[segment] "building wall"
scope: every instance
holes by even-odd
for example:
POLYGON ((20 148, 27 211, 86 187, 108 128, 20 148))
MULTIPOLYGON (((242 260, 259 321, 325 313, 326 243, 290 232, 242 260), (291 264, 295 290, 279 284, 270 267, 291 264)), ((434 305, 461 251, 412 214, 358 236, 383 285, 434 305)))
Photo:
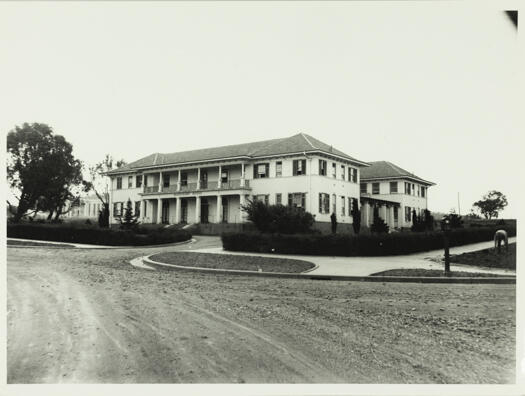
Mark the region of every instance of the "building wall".
POLYGON ((411 219, 408 223, 405 219, 405 207, 409 207, 416 210, 418 213, 428 208, 428 187, 420 183, 418 183, 404 179, 398 179, 396 180, 389 180, 379 181, 380 185, 380 194, 372 194, 372 182, 367 182, 367 193, 373 198, 381 199, 400 203, 401 206, 399 210, 399 223, 401 227, 408 227, 412 225, 411 219), (405 193, 405 182, 409 182, 414 185, 416 194, 409 195, 405 193), (390 193, 390 182, 398 182, 398 193, 390 193), (426 187, 425 197, 417 196, 417 187, 426 187))

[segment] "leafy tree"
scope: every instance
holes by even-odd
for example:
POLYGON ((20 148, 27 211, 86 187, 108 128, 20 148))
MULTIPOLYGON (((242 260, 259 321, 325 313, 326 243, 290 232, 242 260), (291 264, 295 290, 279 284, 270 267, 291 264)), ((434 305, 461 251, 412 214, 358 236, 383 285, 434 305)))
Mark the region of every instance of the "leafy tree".
POLYGON ((351 215, 353 220, 352 224, 353 228, 355 234, 359 234, 361 222, 361 213, 358 207, 358 203, 357 199, 353 199, 351 215))
POLYGON ((413 218, 413 223, 411 229, 412 231, 417 232, 431 231, 434 227, 434 219, 429 210, 425 209, 423 212, 423 215, 416 215, 415 211, 412 212, 413 218))
POLYGON ((126 163, 123 159, 116 161, 108 154, 106 154, 105 158, 101 161, 93 166, 89 167, 89 180, 85 182, 86 191, 93 191, 97 197, 101 202, 101 209, 98 216, 98 222, 99 226, 104 228, 109 227, 109 188, 107 176, 105 176, 105 173, 113 169, 126 165, 126 163))
POLYGON ((481 216, 472 209, 471 209, 470 213, 464 216, 465 218, 470 219, 481 219, 481 216))
POLYGON ((248 200, 247 204, 242 206, 243 211, 247 213, 248 220, 252 221, 257 229, 261 232, 270 233, 280 233, 287 234, 311 232, 311 228, 314 222, 314 219, 311 213, 307 212, 301 208, 291 206, 275 205, 267 205, 263 202, 258 200, 248 200))
POLYGON ((335 212, 333 212, 330 217, 331 223, 331 230, 332 234, 335 234, 337 231, 337 218, 335 212))
POLYGON ((505 208, 508 204, 507 200, 505 195, 498 191, 492 190, 483 196, 482 199, 474 203, 473 206, 479 208, 480 212, 487 219, 498 218, 499 212, 505 208))
POLYGON ((386 223, 379 215, 379 210, 377 206, 375 206, 373 212, 373 223, 372 223, 370 228, 371 232, 376 233, 388 233, 389 231, 389 227, 386 223))
POLYGON ((18 222, 30 210, 48 210, 56 213, 57 218, 62 213, 67 201, 73 199, 71 189, 82 182, 81 170, 82 166, 81 162, 73 157, 72 150, 72 145, 66 141, 62 135, 54 135, 52 128, 45 124, 39 123, 28 124, 24 123, 21 127, 17 126, 7 134, 7 150, 8 154, 7 167, 7 177, 10 187, 18 193, 18 207, 12 221, 18 222))
POLYGON ((133 215, 133 208, 132 203, 130 198, 128 198, 124 212, 123 216, 120 216, 118 219, 120 223, 120 227, 124 229, 132 229, 137 227, 138 225, 138 216, 133 215))

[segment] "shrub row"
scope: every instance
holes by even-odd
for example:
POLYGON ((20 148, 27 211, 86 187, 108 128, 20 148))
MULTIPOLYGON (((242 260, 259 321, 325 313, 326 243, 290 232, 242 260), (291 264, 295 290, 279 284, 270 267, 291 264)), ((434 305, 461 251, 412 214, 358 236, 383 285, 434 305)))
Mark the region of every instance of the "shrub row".
POLYGON ((135 232, 127 230, 121 230, 92 227, 86 227, 70 226, 66 224, 7 224, 7 237, 63 242, 116 246, 138 246, 162 244, 178 242, 189 240, 192 235, 185 230, 175 229, 139 229, 135 232))
MULTIPOLYGON (((332 235, 306 234, 285 235, 281 234, 239 233, 227 233, 222 235, 222 242, 225 250, 270 253, 318 255, 349 256, 373 256, 400 255, 439 249, 443 249, 443 233, 438 231, 432 232, 412 233, 372 234, 349 235, 339 234, 332 235)), ((506 229, 510 236, 516 235, 516 229, 511 227, 459 229, 450 232, 450 247, 491 240, 494 236, 494 232, 498 229, 506 229)))

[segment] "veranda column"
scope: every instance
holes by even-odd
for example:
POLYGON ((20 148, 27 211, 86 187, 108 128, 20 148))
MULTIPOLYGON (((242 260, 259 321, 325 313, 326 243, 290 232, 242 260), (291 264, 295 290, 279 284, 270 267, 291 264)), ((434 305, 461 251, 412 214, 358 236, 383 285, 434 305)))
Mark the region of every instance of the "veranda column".
POLYGON ((217 195, 217 202, 216 217, 216 221, 217 223, 221 223, 222 207, 222 199, 221 195, 217 195))
POLYGON ((364 202, 362 206, 363 207, 364 217, 364 226, 368 227, 370 226, 369 221, 369 206, 368 202, 364 202))
POLYGON ((201 198, 202 197, 198 196, 196 198, 195 216, 195 223, 200 223, 200 216, 201 202, 201 198))
POLYGON ((176 204, 175 219, 175 223, 177 224, 181 222, 181 199, 182 198, 178 197, 176 199, 176 204))
POLYGON ((243 187, 245 186, 245 164, 243 163, 241 163, 241 175, 240 186, 243 187))
POLYGON ((218 175, 217 188, 220 189, 221 187, 222 168, 221 164, 220 166, 219 164, 218 173, 219 171, 218 175))
POLYGON ((385 204, 383 204, 381 208, 382 216, 381 216, 385 223, 388 223, 387 210, 387 205, 385 204))
POLYGON ((145 213, 145 200, 142 199, 140 202, 140 218, 143 219, 144 219, 145 213))
POLYGON ((162 191, 163 183, 163 176, 162 172, 159 172, 159 181, 158 192, 161 192, 162 191))
MULTIPOLYGON (((199 190, 200 188, 200 170, 202 169, 198 168, 197 169, 197 185, 196 189, 199 190)), ((199 196, 199 200, 200 202, 200 198, 199 196)))
MULTIPOLYGON (((181 189, 181 171, 179 168, 178 174, 177 187, 177 191, 180 191, 181 189)), ((180 199, 177 199, 177 203, 179 200, 180 199)))
POLYGON ((395 228, 395 219, 394 215, 395 207, 393 204, 390 208, 390 226, 391 228, 395 228))
POLYGON ((156 215, 157 220, 157 224, 161 224, 162 222, 162 200, 163 199, 159 198, 157 200, 157 217, 156 215))
POLYGON ((244 221, 244 213, 242 209, 242 208, 245 204, 245 196, 244 194, 240 194, 240 199, 239 214, 239 218, 241 223, 245 222, 244 221))
POLYGON ((142 191, 145 192, 146 185, 145 182, 145 174, 142 174, 142 191))

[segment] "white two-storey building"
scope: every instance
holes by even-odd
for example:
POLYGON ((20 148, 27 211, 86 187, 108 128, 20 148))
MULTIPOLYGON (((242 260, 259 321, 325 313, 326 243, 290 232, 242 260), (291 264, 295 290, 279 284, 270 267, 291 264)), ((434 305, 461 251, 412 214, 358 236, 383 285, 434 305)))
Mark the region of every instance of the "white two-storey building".
POLYGON ((107 173, 110 178, 110 222, 114 224, 118 216, 122 214, 128 199, 132 200, 135 212, 142 223, 202 223, 244 223, 247 217, 241 208, 248 199, 259 199, 270 204, 292 205, 301 207, 315 215, 317 226, 329 225, 331 212, 335 212, 339 224, 352 224, 351 205, 359 205, 359 181, 360 169, 368 165, 310 136, 301 133, 287 138, 167 154, 156 153, 107 173))
MULTIPOLYGON (((315 216, 316 228, 330 230, 330 214, 336 213, 339 230, 351 232, 352 217, 351 210, 354 205, 360 206, 360 197, 366 208, 372 201, 360 192, 361 173, 371 165, 356 159, 308 135, 301 133, 287 138, 166 154, 156 153, 107 173, 110 178, 110 222, 115 225, 118 216, 122 215, 128 198, 132 201, 135 214, 142 223, 185 224, 241 224, 247 221, 242 207, 248 199, 258 199, 270 204, 292 205, 303 208, 315 216)), ((380 196, 374 197, 376 205, 380 199, 397 207, 398 200, 380 196)), ((365 228, 371 221, 371 211, 368 216, 362 213, 365 228)), ((390 219, 385 212, 381 214, 390 225, 390 219)), ((221 226, 214 226, 215 232, 221 232, 221 226)), ((397 222, 398 226, 405 226, 404 222, 397 222)))
POLYGON ((414 209, 419 216, 428 206, 428 187, 435 185, 387 161, 378 161, 376 162, 369 162, 370 166, 362 169, 360 185, 361 201, 362 206, 361 211, 362 224, 367 227, 373 222, 373 207, 378 207, 380 217, 384 219, 390 228, 404 228, 412 226, 412 213, 414 209))

